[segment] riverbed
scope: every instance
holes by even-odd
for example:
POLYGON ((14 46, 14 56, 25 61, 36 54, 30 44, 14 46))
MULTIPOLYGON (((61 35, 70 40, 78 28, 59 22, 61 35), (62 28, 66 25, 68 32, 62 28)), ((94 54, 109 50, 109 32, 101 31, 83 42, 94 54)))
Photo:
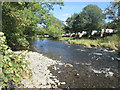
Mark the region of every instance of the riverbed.
POLYGON ((71 64, 69 65, 64 66, 60 65, 56 66, 59 68, 56 70, 52 69, 52 66, 50 69, 53 75, 57 76, 57 79, 62 82, 66 82, 66 84, 60 85, 59 88, 117 88, 119 85, 119 80, 118 82, 119 76, 118 67, 119 65, 120 57, 117 52, 118 51, 112 50, 107 49, 109 48, 93 47, 87 47, 82 45, 78 45, 70 44, 66 41, 62 41, 46 39, 40 40, 42 39, 36 39, 32 41, 31 42, 31 46, 32 50, 43 54, 44 55, 50 58, 55 60, 59 60, 63 63, 67 63, 71 64), (71 65, 73 66, 70 66, 71 65))

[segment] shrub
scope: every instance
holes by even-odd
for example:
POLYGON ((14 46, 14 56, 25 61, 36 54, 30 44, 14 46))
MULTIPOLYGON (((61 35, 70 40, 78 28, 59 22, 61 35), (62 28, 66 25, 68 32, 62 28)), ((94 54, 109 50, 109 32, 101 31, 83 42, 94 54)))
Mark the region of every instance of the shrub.
POLYGON ((31 76, 31 71, 27 68, 29 67, 27 67, 29 63, 25 60, 25 53, 27 52, 23 51, 22 53, 16 54, 6 45, 6 39, 3 33, 1 31, 0 33, 0 67, 2 70, 2 72, 0 74, 0 79, 2 79, 2 82, 0 82, 0 86, 5 87, 5 86, 7 87, 11 87, 10 84, 11 83, 15 85, 17 85, 21 82, 20 81, 25 75, 29 77, 31 76))

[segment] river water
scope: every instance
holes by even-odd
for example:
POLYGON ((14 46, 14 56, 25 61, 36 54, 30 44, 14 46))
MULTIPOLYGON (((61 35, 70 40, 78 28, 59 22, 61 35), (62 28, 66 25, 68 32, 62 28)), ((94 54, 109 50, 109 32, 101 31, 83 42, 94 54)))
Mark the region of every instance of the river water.
POLYGON ((73 65, 73 67, 59 67, 59 69, 57 70, 51 70, 52 73, 57 76, 58 79, 63 82, 66 82, 65 86, 64 84, 59 86, 61 88, 118 88, 119 86, 119 73, 118 69, 119 65, 120 57, 117 52, 118 51, 112 50, 110 50, 106 48, 94 47, 86 47, 82 45, 76 45, 67 43, 67 41, 62 41, 46 39, 42 40, 40 39, 36 39, 31 42, 31 46, 32 50, 36 51, 45 55, 52 59, 59 60, 64 63, 68 63, 73 65))

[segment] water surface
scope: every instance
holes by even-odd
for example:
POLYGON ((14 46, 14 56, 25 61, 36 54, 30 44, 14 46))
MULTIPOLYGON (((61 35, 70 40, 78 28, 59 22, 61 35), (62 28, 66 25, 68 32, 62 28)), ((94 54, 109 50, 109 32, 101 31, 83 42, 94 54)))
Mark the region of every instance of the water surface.
POLYGON ((33 50, 43 54, 53 59, 56 59, 61 61, 64 63, 69 63, 73 65, 75 67, 58 67, 61 69, 56 71, 54 70, 51 72, 55 75, 57 75, 59 80, 62 81, 66 82, 66 85, 60 85, 60 87, 65 88, 65 87, 74 88, 82 88, 86 87, 91 88, 111 88, 118 87, 118 63, 120 59, 120 58, 115 50, 108 50, 107 48, 91 47, 86 47, 82 45, 76 45, 67 43, 67 41, 62 41, 46 39, 42 40, 38 39, 35 39, 35 40, 31 42, 31 47, 33 50))

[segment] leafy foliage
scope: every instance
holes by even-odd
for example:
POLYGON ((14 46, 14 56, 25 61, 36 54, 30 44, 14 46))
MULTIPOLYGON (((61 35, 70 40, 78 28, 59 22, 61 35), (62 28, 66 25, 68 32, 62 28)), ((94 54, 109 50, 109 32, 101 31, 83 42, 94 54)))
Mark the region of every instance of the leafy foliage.
POLYGON ((103 19, 105 18, 103 14, 101 9, 96 5, 90 5, 86 6, 83 10, 82 14, 84 18, 86 21, 86 29, 91 31, 92 30, 96 30, 100 28, 101 27, 99 27, 102 22, 103 24, 103 19))
POLYGON ((39 28, 38 33, 41 35, 45 35, 46 34, 50 36, 55 39, 56 39, 62 36, 62 33, 64 33, 63 27, 64 29, 64 23, 63 25, 62 21, 59 20, 52 15, 49 15, 49 22, 45 27, 39 28))
POLYGON ((120 1, 117 2, 114 0, 116 2, 111 2, 111 7, 110 5, 107 9, 106 7, 105 13, 107 18, 113 20, 111 22, 111 26, 115 26, 112 28, 119 30, 120 30, 120 1))
POLYGON ((28 48, 29 46, 29 40, 35 37, 37 29, 37 24, 40 23, 38 24, 43 24, 47 26, 49 25, 51 21, 49 20, 51 20, 49 16, 50 15, 49 12, 52 8, 53 10, 53 5, 57 4, 62 5, 63 5, 63 2, 53 3, 47 3, 31 2, 4 2, 2 6, 2 17, 3 15, 2 19, 3 23, 2 22, 3 29, 2 31, 4 32, 7 39, 7 42, 9 46, 13 49, 17 49, 21 47, 28 48))
MULTIPOLYGON (((111 6, 108 7, 108 9, 107 7, 105 11, 107 18, 112 20, 110 24, 108 25, 111 26, 113 27, 111 28, 118 30, 118 33, 116 37, 117 39, 113 39, 115 37, 111 38, 111 40, 112 38, 115 42, 116 40, 117 45, 120 46, 120 41, 119 43, 120 39, 120 1, 116 2, 117 1, 115 0, 114 0, 115 2, 111 2, 111 6)), ((118 47, 119 49, 120 51, 120 47, 118 47)))
POLYGON ((112 36, 108 36, 104 38, 100 38, 96 40, 87 39, 83 39, 77 40, 79 39, 73 40, 68 40, 69 43, 73 44, 84 45, 88 47, 94 46, 99 47, 100 47, 100 46, 109 48, 113 50, 120 50, 120 39, 118 35, 114 35, 112 36))
POLYGON ((84 30, 90 32, 90 34, 92 30, 96 30, 100 29, 102 25, 100 25, 104 23, 103 19, 105 18, 103 14, 101 9, 96 5, 86 5, 88 6, 84 7, 83 11, 81 13, 77 14, 78 13, 72 14, 74 15, 66 20, 68 21, 66 21, 70 30, 70 31, 74 32, 78 32, 79 30, 79 32, 84 30))
POLYGON ((53 38, 57 38, 61 37, 63 32, 64 32, 63 29, 64 26, 63 23, 54 17, 52 17, 51 20, 51 24, 47 27, 48 35, 52 36, 53 38))
POLYGON ((20 83, 21 77, 22 79, 25 75, 29 77, 30 75, 31 77, 31 71, 27 68, 29 67, 27 67, 29 63, 25 60, 25 53, 27 52, 23 52, 18 54, 14 54, 12 50, 6 45, 6 39, 3 33, 1 31, 0 34, 0 53, 1 51, 0 56, 0 68, 2 68, 2 73, 0 73, 0 77, 2 80, 2 82, 0 82, 0 86, 6 87, 4 86, 11 87, 10 84, 11 83, 17 85, 20 83))
POLYGON ((18 50, 22 48, 22 49, 26 48, 25 49, 29 47, 29 40, 33 38, 34 38, 37 33, 38 30, 37 25, 38 23, 42 25, 43 23, 47 28, 49 24, 50 26, 51 24, 51 17, 48 16, 50 16, 49 11, 53 9, 53 5, 57 4, 62 5, 63 5, 63 2, 49 2, 45 3, 33 2, 4 2, 2 3, 0 3, 1 4, 2 4, 2 30, 4 33, 4 34, 0 32, 0 68, 2 68, 2 74, 0 74, 0 79, 2 79, 2 82, 0 82, 0 86, 5 86, 10 87, 10 83, 17 85, 20 83, 21 78, 23 78, 27 76, 31 76, 31 72, 27 67, 29 63, 25 60, 25 53, 27 52, 22 52, 18 54, 14 54, 14 53, 10 48, 10 47, 14 50, 18 50), (6 36, 6 38, 4 37, 6 36), (5 33, 5 36, 4 35, 5 33), (8 45, 10 46, 7 46, 8 45))

